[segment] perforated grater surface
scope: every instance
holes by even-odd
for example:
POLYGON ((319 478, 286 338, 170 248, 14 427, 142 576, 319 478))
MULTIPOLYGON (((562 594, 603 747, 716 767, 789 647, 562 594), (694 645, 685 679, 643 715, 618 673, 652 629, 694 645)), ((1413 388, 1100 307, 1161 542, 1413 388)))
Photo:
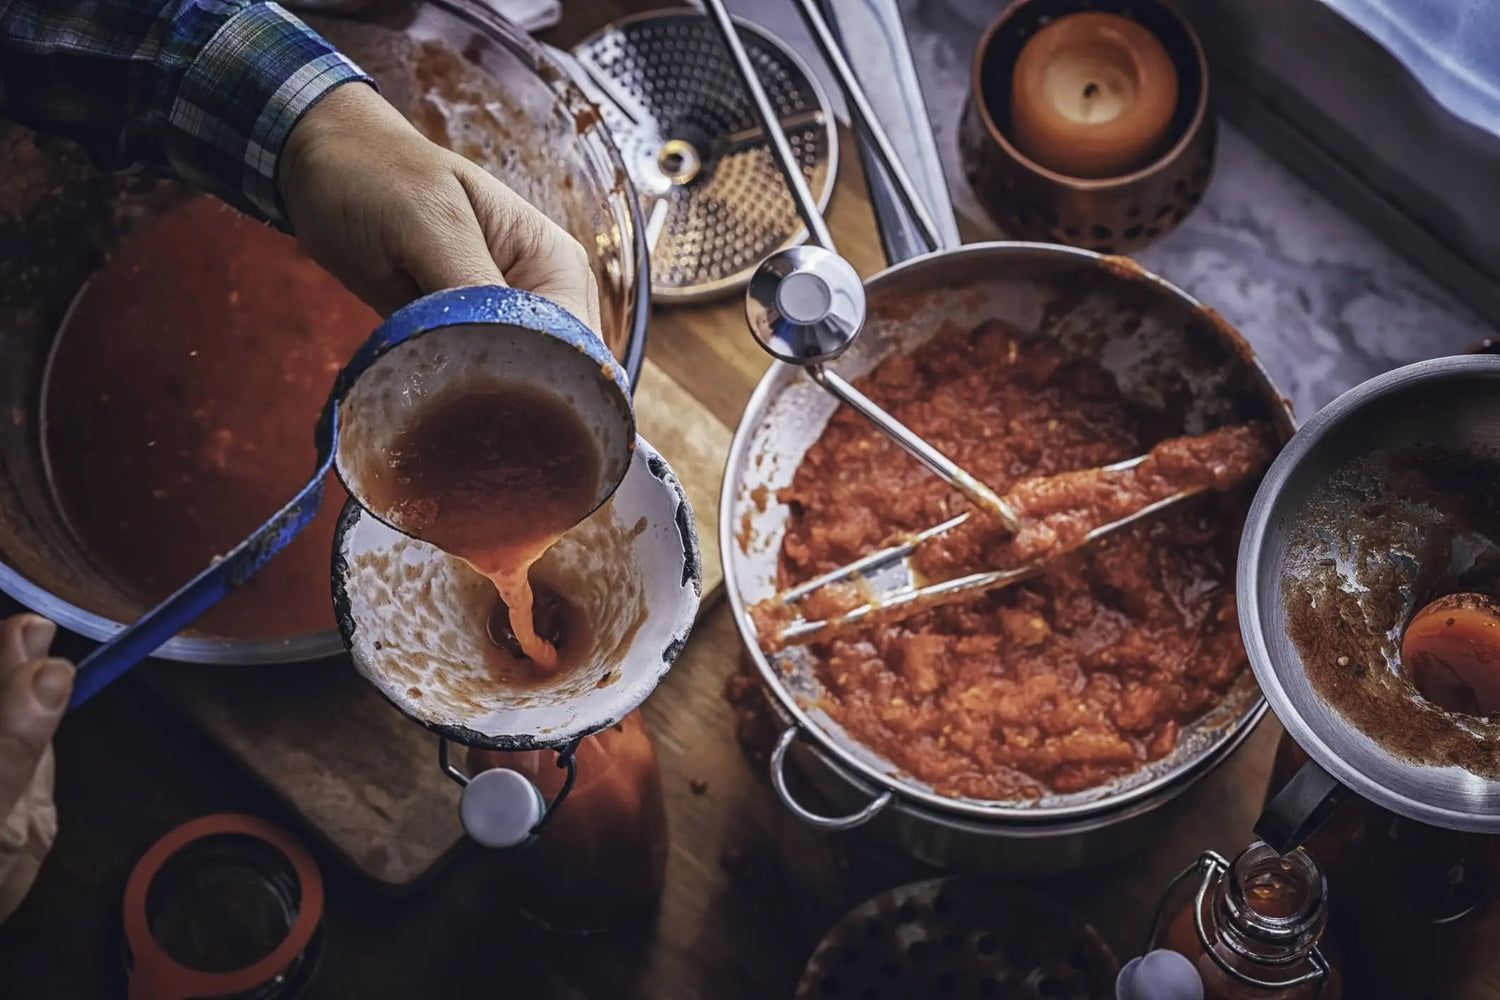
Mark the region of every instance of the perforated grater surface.
MULTIPOLYGON (((641 196, 651 254, 652 292, 659 299, 683 301, 710 297, 743 287, 758 262, 779 248, 803 241, 806 235, 729 57, 703 14, 673 11, 642 14, 608 26, 572 50, 588 79, 581 81, 601 110, 641 196)), ((740 20, 739 29, 821 208, 826 206, 835 180, 837 149, 835 126, 828 100, 806 66, 780 42, 754 26, 740 20)))
POLYGON ((1118 967, 1116 958, 1094 929, 1058 904, 1021 887, 945 878, 899 886, 873 897, 849 912, 829 931, 809 961, 795 996, 800 1000, 1112 1000, 1118 967))

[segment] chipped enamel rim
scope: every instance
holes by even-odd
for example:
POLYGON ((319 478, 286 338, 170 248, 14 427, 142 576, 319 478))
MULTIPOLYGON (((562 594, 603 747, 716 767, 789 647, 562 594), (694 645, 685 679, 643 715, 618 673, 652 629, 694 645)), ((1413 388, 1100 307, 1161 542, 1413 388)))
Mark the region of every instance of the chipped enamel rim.
MULTIPOLYGON (((615 394, 604 396, 603 404, 614 408, 611 419, 619 422, 621 454, 601 456, 606 475, 617 476, 597 496, 585 518, 609 500, 623 479, 622 467, 628 472, 631 462, 629 451, 637 440, 628 374, 606 345, 584 323, 553 302, 531 292, 502 286, 480 286, 442 291, 420 299, 391 315, 360 347, 336 379, 330 398, 329 410, 336 404, 337 431, 333 443, 334 471, 349 496, 357 497, 361 494, 345 464, 345 449, 356 423, 348 415, 359 409, 358 400, 349 400, 361 378, 370 373, 384 355, 406 343, 459 326, 483 332, 486 327, 510 327, 534 334, 539 342, 555 342, 565 346, 560 353, 570 371, 575 359, 568 348, 585 358, 615 394)), ((556 363, 555 359, 527 356, 527 364, 556 363)), ((367 511, 395 530, 403 530, 366 507, 367 511)))
MULTIPOLYGON (((609 693, 607 708, 590 718, 574 717, 527 732, 487 732, 477 719, 433 718, 429 705, 407 695, 407 682, 380 672, 354 653, 357 628, 350 595, 344 583, 351 572, 346 557, 350 537, 369 512, 352 500, 345 505, 336 530, 331 571, 332 590, 339 632, 358 672, 403 715, 443 737, 463 745, 503 751, 528 751, 560 748, 617 723, 648 698, 682 652, 694 624, 702 593, 702 557, 692 510, 684 488, 666 461, 646 441, 638 438, 627 481, 648 476, 662 493, 661 501, 671 505, 670 521, 675 524, 682 569, 675 593, 667 594, 668 583, 660 582, 663 602, 671 600, 674 619, 669 638, 657 656, 637 658, 650 666, 633 668, 632 673, 605 688, 609 693)), ((654 606, 648 594, 645 605, 655 614, 663 609, 654 606)), ((548 705, 536 710, 538 718, 548 718, 548 705)))

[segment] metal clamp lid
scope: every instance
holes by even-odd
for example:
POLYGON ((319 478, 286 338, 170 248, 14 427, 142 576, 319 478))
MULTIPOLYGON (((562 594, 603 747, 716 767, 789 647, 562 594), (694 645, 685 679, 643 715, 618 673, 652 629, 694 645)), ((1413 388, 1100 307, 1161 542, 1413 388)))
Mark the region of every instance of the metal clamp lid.
POLYGON ((1157 949, 1129 961, 1121 970, 1116 982, 1116 1000, 1203 1000, 1205 993, 1202 978, 1193 963, 1185 955, 1166 949, 1157 949))
POLYGON ((1154 917, 1148 945, 1148 953, 1160 948, 1171 914, 1172 901, 1179 886, 1196 876, 1200 881, 1192 899, 1194 926, 1198 942, 1204 952, 1225 976, 1238 983, 1270 991, 1283 991, 1308 983, 1319 982, 1319 988, 1314 1000, 1324 995, 1331 974, 1330 967, 1318 946, 1314 945, 1305 958, 1311 970, 1292 978, 1274 982, 1259 979, 1231 965, 1210 940, 1203 913, 1210 887, 1229 873, 1231 863, 1215 851, 1206 851, 1192 864, 1169 883, 1154 917))
POLYGON ((573 789, 577 776, 576 742, 558 750, 557 766, 567 772, 561 787, 551 803, 547 803, 534 783, 518 771, 503 767, 490 768, 473 775, 467 775, 451 762, 448 739, 439 738, 439 768, 463 789, 459 805, 460 822, 466 834, 482 846, 494 849, 508 849, 526 846, 533 843, 573 789))

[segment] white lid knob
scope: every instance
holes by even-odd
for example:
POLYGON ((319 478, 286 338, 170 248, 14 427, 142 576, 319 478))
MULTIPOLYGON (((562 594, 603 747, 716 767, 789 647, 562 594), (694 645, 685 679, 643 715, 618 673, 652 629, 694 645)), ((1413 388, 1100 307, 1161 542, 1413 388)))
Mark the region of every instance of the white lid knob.
POLYGON ((1159 949, 1129 961, 1122 969, 1116 983, 1116 1000, 1203 1000, 1205 992, 1201 976, 1188 958, 1174 951, 1159 949))
POLYGON ((465 787, 460 800, 459 809, 461 823, 468 836, 481 845, 490 848, 512 848, 524 843, 544 814, 545 805, 538 789, 519 772, 505 768, 492 768, 475 775, 465 787))

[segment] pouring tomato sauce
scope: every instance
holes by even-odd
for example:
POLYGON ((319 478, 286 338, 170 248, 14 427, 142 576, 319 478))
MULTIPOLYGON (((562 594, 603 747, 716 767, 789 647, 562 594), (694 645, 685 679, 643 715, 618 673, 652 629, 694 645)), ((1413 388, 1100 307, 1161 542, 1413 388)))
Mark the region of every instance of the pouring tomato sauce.
MULTIPOLYGON (((508 613, 510 634, 537 671, 550 674, 563 665, 555 643, 569 614, 551 594, 547 613, 554 636, 538 635, 529 569, 556 540, 591 512, 599 484, 599 451, 584 422, 562 401, 543 389, 504 384, 478 384, 450 390, 447 396, 432 403, 398 435, 388 462, 372 470, 363 489, 374 508, 390 512, 398 528, 462 559, 492 581, 508 613)), ((489 633, 502 647, 506 644, 492 617, 489 633)))

